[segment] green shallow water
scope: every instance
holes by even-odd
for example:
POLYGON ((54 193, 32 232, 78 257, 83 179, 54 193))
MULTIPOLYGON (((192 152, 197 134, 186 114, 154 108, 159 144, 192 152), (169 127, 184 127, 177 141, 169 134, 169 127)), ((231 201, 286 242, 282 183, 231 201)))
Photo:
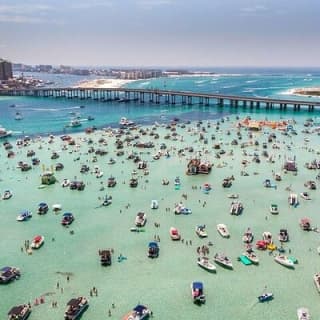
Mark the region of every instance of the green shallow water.
MULTIPOLYGON (((34 300, 47 292, 45 303, 34 307, 30 319, 62 319, 66 303, 70 298, 85 294, 90 300, 90 307, 82 318, 93 320, 108 318, 108 309, 112 311, 112 319, 119 319, 139 302, 147 305, 152 309, 155 319, 197 319, 201 318, 230 319, 262 319, 292 319, 296 319, 296 308, 303 306, 308 307, 314 319, 320 317, 319 295, 314 286, 312 277, 315 272, 320 272, 319 256, 315 249, 320 245, 319 233, 302 231, 299 227, 299 219, 305 216, 311 217, 313 226, 320 226, 318 190, 310 191, 312 201, 301 200, 297 208, 288 207, 288 193, 285 189, 290 186, 295 193, 305 192, 304 181, 316 179, 317 171, 309 171, 303 167, 304 163, 318 158, 319 136, 307 135, 311 142, 304 142, 305 135, 301 133, 304 118, 296 116, 298 136, 287 137, 275 130, 281 149, 274 151, 269 143, 268 152, 275 154, 276 162, 271 164, 262 156, 260 164, 251 163, 252 156, 245 157, 240 146, 233 146, 229 143, 236 137, 235 117, 221 124, 218 132, 213 124, 205 135, 210 142, 206 145, 199 141, 199 135, 193 133, 195 124, 188 125, 185 129, 178 127, 176 132, 184 137, 184 141, 163 140, 163 136, 169 131, 162 127, 156 129, 161 138, 157 140, 150 136, 142 136, 141 140, 155 142, 155 149, 139 149, 127 146, 124 157, 116 157, 115 137, 110 137, 100 131, 88 136, 82 134, 75 136, 80 148, 68 146, 68 150, 62 150, 63 142, 56 136, 54 144, 49 144, 46 138, 22 149, 14 145, 15 158, 7 159, 5 149, 1 148, 0 192, 10 188, 15 195, 8 201, 0 200, 1 223, 0 228, 0 266, 10 265, 20 267, 22 274, 21 279, 1 287, 0 319, 5 319, 7 311, 14 305, 34 300), (290 235, 290 243, 284 245, 299 262, 293 271, 274 262, 267 252, 257 252, 260 260, 259 266, 245 266, 236 260, 243 251, 242 234, 250 225, 256 241, 262 238, 263 231, 270 231, 276 240, 280 228, 287 228, 290 235), (170 149, 181 149, 191 145, 197 150, 209 149, 209 153, 203 157, 213 162, 214 167, 210 175, 189 176, 185 175, 187 161, 193 154, 186 152, 186 156, 178 158, 176 150, 171 150, 171 157, 154 161, 151 156, 158 150, 161 142, 165 142, 170 149), (198 267, 196 248, 203 245, 212 240, 214 245, 210 248, 210 258, 217 252, 223 252, 233 260, 234 270, 226 270, 217 265, 217 274, 211 274, 198 267), (297 157, 298 175, 282 174, 283 181, 277 183, 277 189, 263 187, 263 181, 268 178, 272 179, 272 171, 281 172, 284 155, 297 157), (54 214, 51 209, 44 217, 36 214, 37 204, 44 201, 51 205, 60 202, 64 212, 71 211, 75 216, 75 222, 68 228, 62 227, 60 223, 62 213, 54 214), (63 171, 55 173, 59 183, 39 189, 42 167, 50 168, 57 162, 62 162, 65 167, 63 171), (207 303, 199 308, 191 302, 190 283, 195 280, 204 281, 207 303), (83 138, 91 137, 95 148, 99 147, 98 140, 103 134, 108 140, 108 146, 100 146, 110 152, 92 164, 92 154, 87 153, 89 147, 83 138), (30 255, 19 251, 26 238, 30 240, 37 234, 44 234, 46 241, 42 248, 30 255), (19 159, 31 163, 26 154, 29 149, 35 150, 42 163, 27 172, 21 172, 16 166, 19 159), (144 176, 133 162, 125 158, 132 149, 141 153, 142 159, 148 161, 149 175, 144 176), (238 193, 245 208, 241 216, 233 216, 229 214, 231 200, 226 196, 231 193, 238 193), (146 212, 148 221, 144 232, 137 233, 128 231, 134 224, 136 213, 142 210, 146 212), (64 177, 73 180, 74 176, 86 183, 85 191, 74 191, 59 186, 64 177), (160 255, 158 259, 147 259, 147 245, 155 236, 160 236, 160 255), (100 267, 98 249, 114 248, 112 267, 100 267), (88 164, 92 170, 97 164, 105 174, 98 180, 93 173, 80 174, 81 164, 88 164), (33 217, 29 222, 18 223, 15 219, 19 211, 25 208, 33 210, 33 217), (275 300, 260 305, 256 300, 265 287, 274 293, 275 300), (193 211, 191 215, 174 215, 172 209, 180 200, 193 211), (216 223, 226 223, 231 234, 230 239, 224 239, 216 231, 216 223), (172 225, 181 231, 184 243, 170 241, 169 230, 172 225), (194 232, 197 224, 207 224, 208 239, 199 239, 194 232), (117 178, 117 187, 98 191, 111 174, 117 178), (134 169, 139 173, 139 186, 135 189, 129 188, 128 182, 134 169), (216 160, 213 145, 221 140, 226 154, 216 160), (107 207, 98 207, 105 192, 113 196, 113 203, 107 207), (222 179, 233 174, 235 179, 230 190, 221 187, 222 179), (278 203, 280 214, 273 216, 269 213, 270 203, 278 203), (198 188, 208 181, 213 188, 207 195, 198 188), (181 177, 181 190, 174 190, 173 181, 176 176, 181 177), (159 210, 150 210, 151 199, 159 200, 159 210), (94 285, 98 290, 98 297, 90 297, 89 292, 94 285), (60 159, 50 160, 51 151, 59 151, 60 159), (165 177, 170 180, 169 186, 163 186, 160 181, 165 177), (116 261, 120 253, 128 258, 120 263, 116 261), (107 164, 111 156, 118 162, 113 165, 107 164), (244 158, 250 162, 245 169, 241 163, 244 158), (58 301, 58 308, 51 308, 51 301, 58 301), (241 176, 242 169, 248 172, 250 176, 241 176), (69 280, 63 272, 73 272, 69 280), (224 168, 217 168, 223 162, 228 163, 224 168), (211 134, 215 134, 217 140, 211 141, 211 134), (291 152, 285 145, 292 143, 291 152), (154 226, 155 222, 161 223, 159 229, 154 226), (187 194, 187 200, 182 198, 182 194, 187 194), (231 130, 231 135, 226 135, 227 130, 231 130), (227 155, 233 149, 233 156, 227 155), (192 239, 192 245, 185 243, 192 239), (61 288, 55 288, 58 281, 61 288)), ((262 142, 267 141, 267 133, 253 133, 261 146, 246 148, 247 154, 262 153, 262 142)), ((239 142, 248 141, 247 132, 243 129, 243 139, 239 142)))

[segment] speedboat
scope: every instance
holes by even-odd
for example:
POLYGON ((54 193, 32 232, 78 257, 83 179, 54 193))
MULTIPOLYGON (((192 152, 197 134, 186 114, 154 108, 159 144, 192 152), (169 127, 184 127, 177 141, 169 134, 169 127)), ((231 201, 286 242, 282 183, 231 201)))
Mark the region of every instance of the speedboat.
POLYGON ((279 236, 279 241, 281 242, 285 242, 289 241, 289 235, 287 231, 287 229, 280 229, 279 236))
POLYGON ((22 120, 23 119, 23 115, 19 112, 16 112, 15 116, 15 120, 22 120))
POLYGON ((268 244, 269 244, 273 243, 272 236, 272 234, 270 232, 266 231, 264 232, 263 232, 262 236, 264 241, 268 244))
POLYGON ((252 248, 248 248, 243 254, 243 256, 244 256, 250 260, 253 264, 259 264, 259 260, 258 256, 257 256, 252 248))
POLYGON ((315 275, 314 273, 313 279, 316 286, 318 292, 320 293, 320 273, 316 273, 315 275))
POLYGON ((311 229, 311 220, 308 218, 306 217, 301 219, 299 224, 300 224, 301 229, 305 231, 310 231, 311 229))
POLYGON ((177 228, 171 227, 169 233, 170 231, 170 236, 172 240, 180 240, 181 238, 181 236, 177 228))
POLYGON ((0 284, 5 284, 9 283, 9 282, 20 278, 20 271, 19 269, 15 267, 6 266, 0 269, 0 284))
POLYGON ((55 212, 60 212, 58 211, 62 210, 62 205, 60 204, 53 204, 52 206, 52 210, 55 212))
POLYGON ((85 297, 81 296, 80 297, 71 299, 67 304, 67 307, 64 314, 64 319, 67 320, 75 320, 79 319, 82 314, 88 307, 89 306, 88 301, 85 297))
POLYGON ((39 202, 38 209, 38 214, 42 215, 47 213, 49 208, 47 203, 41 202, 40 204, 39 202))
POLYGON ((102 206, 107 206, 111 204, 112 202, 112 196, 105 195, 104 199, 102 203, 102 206))
POLYGON ((230 236, 230 234, 225 224, 217 224, 217 229, 221 236, 227 238, 231 237, 230 236))
POLYGON ((17 216, 16 220, 19 221, 25 221, 32 217, 32 212, 28 210, 22 210, 18 216, 17 216))
POLYGON ((70 180, 66 178, 64 179, 63 180, 61 184, 62 187, 69 187, 70 185, 70 180))
POLYGON ((254 237, 252 232, 250 228, 248 228, 245 233, 244 233, 242 238, 243 242, 247 243, 251 243, 252 242, 254 237))
POLYGON ((279 255, 275 256, 274 260, 278 263, 286 267, 290 268, 294 268, 294 262, 286 256, 284 255, 279 254, 281 255, 279 255))
POLYGON ((289 205, 296 207, 299 203, 297 194, 293 193, 291 193, 288 198, 288 201, 289 205))
POLYGON ((78 127, 82 125, 82 123, 77 119, 72 119, 69 124, 69 127, 78 127))
POLYGON ((108 184, 108 187, 115 187, 117 182, 116 181, 115 177, 111 176, 108 178, 107 186, 108 184))
POLYGON ((12 193, 10 190, 5 190, 2 196, 3 201, 4 200, 7 200, 11 198, 13 194, 12 193))
POLYGON ((270 213, 273 214, 278 214, 279 213, 278 206, 277 204, 271 204, 270 207, 270 213))
POLYGON ((12 307, 10 311, 8 313, 8 320, 26 320, 29 316, 31 312, 31 306, 28 304, 22 304, 24 305, 20 305, 12 307))
POLYGON ((229 193, 228 198, 232 199, 236 199, 240 197, 239 196, 238 194, 230 194, 229 193))
POLYGON ((127 119, 128 118, 122 117, 119 122, 120 129, 126 129, 126 128, 134 126, 136 124, 132 121, 127 119))
POLYGON ((112 263, 112 255, 110 250, 99 250, 100 260, 101 265, 104 266, 110 266, 112 263))
POLYGON ((209 194, 209 192, 212 188, 210 184, 209 183, 205 183, 202 188, 203 192, 207 194, 208 192, 209 194))
POLYGON ((273 293, 269 293, 271 292, 267 293, 264 293, 259 296, 258 297, 259 302, 264 302, 269 301, 273 299, 273 293))
POLYGON ((146 215, 144 212, 139 212, 136 217, 135 220, 135 224, 137 227, 141 227, 145 226, 147 220, 146 215))
POLYGON ((74 217, 72 213, 68 212, 66 212, 65 214, 64 212, 61 222, 61 224, 64 226, 70 225, 74 220, 74 217))
POLYGON ((152 313, 150 309, 144 305, 139 304, 134 308, 129 313, 122 317, 122 320, 148 320, 152 313))
POLYGON ((44 236, 40 235, 36 235, 38 236, 35 236, 31 243, 31 248, 34 249, 38 249, 43 245, 45 238, 44 240, 44 236))
POLYGON ((159 255, 159 250, 160 250, 157 242, 150 242, 148 246, 148 257, 153 258, 157 258, 159 255))
POLYGON ((216 270, 216 266, 212 263, 210 262, 208 257, 204 256, 197 258, 197 264, 204 269, 210 272, 215 272, 216 270))
POLYGON ((305 200, 311 200, 310 196, 308 192, 304 192, 300 193, 301 198, 303 198, 305 200))
POLYGON ((5 128, 1 127, 0 128, 0 139, 2 138, 6 138, 11 136, 12 135, 12 131, 7 131, 5 128))
POLYGON ((206 302, 206 298, 204 292, 204 287, 202 282, 192 282, 191 285, 191 290, 192 298, 194 303, 202 304, 206 302))
POLYGON ((150 209, 158 209, 159 205, 158 206, 158 201, 156 200, 152 200, 151 203, 150 207, 152 208, 150 209))
POLYGON ((214 261, 220 265, 229 269, 233 269, 233 266, 232 262, 228 257, 223 254, 216 253, 214 257, 214 261))
POLYGON ((241 214, 243 210, 243 206, 241 202, 235 201, 237 202, 232 202, 231 205, 230 210, 230 214, 235 215, 239 215, 241 214))
POLYGON ((301 307, 302 308, 298 308, 297 311, 298 320, 310 320, 311 318, 311 316, 309 310, 307 308, 301 307))
POLYGON ((196 228, 196 233, 200 238, 204 238, 208 236, 206 231, 205 229, 205 225, 198 225, 196 228))

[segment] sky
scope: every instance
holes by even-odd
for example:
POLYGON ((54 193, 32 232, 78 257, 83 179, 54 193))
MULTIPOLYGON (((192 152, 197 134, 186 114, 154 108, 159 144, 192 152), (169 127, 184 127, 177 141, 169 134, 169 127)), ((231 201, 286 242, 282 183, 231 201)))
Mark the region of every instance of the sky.
POLYGON ((282 66, 297 67, 320 66, 320 0, 23 0, 0 0, 0 56, 16 63, 36 64, 104 66, 197 66, 201 67, 212 66, 282 66))

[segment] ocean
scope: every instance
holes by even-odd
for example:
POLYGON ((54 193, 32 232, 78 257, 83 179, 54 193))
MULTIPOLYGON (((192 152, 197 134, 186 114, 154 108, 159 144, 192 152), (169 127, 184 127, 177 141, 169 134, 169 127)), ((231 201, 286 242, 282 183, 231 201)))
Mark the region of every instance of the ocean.
MULTIPOLYGON (((308 181, 317 181, 318 170, 308 170, 304 164, 319 159, 319 138, 317 134, 318 113, 269 110, 217 109, 213 106, 149 105, 110 103, 43 98, 0 97, 0 125, 14 131, 16 137, 27 135, 33 137, 29 146, 16 146, 14 138, 10 139, 14 156, 10 158, 2 144, 0 156, 0 194, 9 189, 13 194, 12 199, 0 201, 1 224, 0 229, 0 266, 15 266, 21 269, 21 278, 7 285, 0 285, 0 318, 5 319, 11 306, 30 302, 33 306, 30 320, 62 319, 67 301, 82 294, 88 297, 90 306, 81 319, 99 320, 106 318, 119 319, 139 303, 145 304, 152 310, 154 319, 197 319, 204 318, 257 320, 262 318, 280 320, 297 319, 296 309, 303 306, 309 308, 313 319, 320 318, 319 294, 313 282, 313 275, 319 271, 319 233, 302 231, 299 225, 300 218, 309 217, 314 228, 320 226, 318 190, 309 190, 303 185, 308 181), (287 228, 291 240, 283 245, 286 253, 299 261, 292 270, 274 262, 273 252, 255 250, 260 260, 259 265, 246 266, 237 260, 244 250, 242 236, 248 227, 253 230, 255 242, 261 239, 264 231, 272 232, 275 244, 279 247, 278 234, 280 229, 287 228), (218 252, 226 254, 233 261, 233 271, 217 266, 217 273, 209 273, 197 266, 197 248, 210 243, 210 259, 218 252), (264 127, 261 131, 251 133, 244 128, 238 130, 237 122, 247 116, 261 120, 290 120, 298 135, 264 127), (135 139, 122 149, 117 149, 116 142, 119 137, 106 127, 115 127, 123 115, 141 125, 144 130, 130 131, 126 136, 135 139), (214 165, 211 174, 190 176, 186 175, 187 161, 200 156, 214 165), (199 307, 192 302, 190 286, 191 281, 203 281, 207 302, 199 307), (26 240, 31 241, 38 233, 45 237, 45 244, 29 256, 23 248, 26 240), (231 194, 238 194, 245 208, 239 217, 229 213, 232 200, 227 196, 231 194), (112 265, 107 267, 100 266, 98 251, 107 248, 114 249, 112 265), (32 165, 31 171, 23 172, 17 167, 19 160, 31 164, 31 158, 26 155, 31 149, 40 160, 40 165, 32 165), (136 216, 142 210, 148 215, 144 232, 131 232, 136 216), (155 260, 147 257, 148 243, 159 237, 160 255, 155 260), (60 186, 64 179, 84 181, 85 191, 76 191, 60 186), (53 170, 58 181, 53 185, 41 187, 41 176, 45 170, 53 170), (149 165, 146 174, 137 168, 137 163, 127 158, 133 152, 149 165), (283 164, 288 158, 295 159, 298 167, 297 175, 283 170, 283 164), (76 219, 68 229, 60 224, 63 212, 72 212, 76 219), (70 112, 78 112, 83 126, 73 129, 65 127, 73 116, 70 112), (222 238, 215 229, 218 223, 226 223, 232 236, 228 239, 222 238), (16 217, 23 208, 31 210, 34 216, 27 222, 17 222, 16 217), (171 226, 178 228, 184 241, 173 242, 168 235, 171 226), (180 202, 193 211, 188 215, 175 215, 173 209, 180 202), (259 304, 257 297, 266 290, 274 294, 274 300, 259 304), (206 224, 208 238, 200 239, 195 232, 196 225, 206 224), (36 213, 38 204, 44 201, 51 207, 46 215, 41 216, 36 213), (287 202, 291 192, 299 196, 299 205, 293 208, 287 202), (133 146, 135 141, 153 142, 154 148, 144 149, 133 146), (75 145, 68 144, 59 138, 62 133, 73 134, 75 145), (163 142, 170 156, 161 155, 159 160, 153 159, 163 142), (233 175, 235 179, 230 188, 222 188, 222 180, 233 175), (100 205, 105 194, 112 195, 112 205, 105 207, 100 205), (107 180, 112 174, 118 182, 114 188, 107 188, 107 180), (137 176, 139 183, 137 189, 128 186, 131 176, 137 176), (270 215, 270 206, 273 202, 279 206, 279 215, 270 215), (94 125, 101 129, 90 134, 83 133, 85 127, 94 125), (56 215, 51 208, 56 203, 62 204, 62 211, 56 215), (150 204, 153 199, 159 200, 159 209, 151 211, 150 204), (270 179, 278 188, 264 188, 265 179, 270 179), (207 194, 202 191, 202 185, 209 182, 213 189, 207 194), (174 181, 177 176, 181 179, 180 190, 175 190, 174 181), (167 126, 175 116, 180 119, 175 127, 167 126), (300 192, 309 192, 311 200, 301 199, 300 192), (92 149, 104 149, 106 156, 96 155, 92 149), (57 162, 64 163, 63 171, 54 171, 57 162), (80 173, 81 165, 88 165, 89 173, 80 173), (33 305, 40 296, 44 297, 44 304, 33 305), (20 121, 14 119, 16 111, 24 115, 20 121), (94 172, 98 168, 104 175, 98 179, 94 172), (274 173, 279 173, 283 180, 275 182, 274 173), (98 295, 90 296, 90 290, 97 287, 98 295), (163 177, 170 181, 168 186, 162 185, 163 177), (276 134, 272 142, 268 142, 269 134, 276 134), (59 155, 59 159, 51 159, 53 151, 59 155), (315 125, 306 128, 306 119, 315 125), (94 116, 95 120, 85 121, 88 115, 94 116), (274 161, 263 155, 266 150, 274 161), (257 163, 253 159, 258 155, 261 161, 257 163), (116 164, 110 164, 110 158, 116 159, 116 164), (120 254, 126 258, 118 263, 120 254), (52 302, 57 302, 57 307, 52 307, 52 302)), ((129 85, 138 87, 161 88, 276 97, 297 98, 289 94, 291 88, 320 85, 320 74, 316 72, 269 72, 248 72, 216 75, 208 77, 179 77, 141 81, 129 85)))

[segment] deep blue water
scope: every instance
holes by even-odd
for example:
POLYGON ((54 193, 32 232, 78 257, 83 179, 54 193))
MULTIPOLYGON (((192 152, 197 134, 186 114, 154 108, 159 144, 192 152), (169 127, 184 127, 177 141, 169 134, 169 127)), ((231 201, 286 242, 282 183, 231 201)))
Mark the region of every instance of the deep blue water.
MULTIPOLYGON (((155 122, 166 122, 176 117, 182 120, 194 120, 215 119, 232 113, 247 114, 250 110, 233 110, 227 107, 220 109, 213 105, 206 107, 195 104, 191 106, 177 105, 166 105, 108 102, 101 102, 86 100, 21 97, 0 97, 0 124, 9 130, 13 130, 16 135, 36 135, 41 134, 83 131, 86 127, 95 126, 99 128, 117 125, 120 118, 124 116, 135 121, 140 124, 149 124, 155 122), (73 116, 78 116, 82 123, 82 127, 72 128, 66 127, 73 116), (15 120, 16 111, 23 115, 23 120, 19 121, 15 120), (93 121, 86 121, 88 116, 95 117, 93 121), (79 108, 83 104, 86 108, 79 108)), ((202 92, 261 97, 270 97, 290 99, 302 99, 291 94, 290 89, 301 87, 320 87, 320 69, 267 69, 215 68, 216 74, 211 76, 181 77, 160 78, 156 79, 139 81, 127 84, 127 87, 182 90, 186 91, 202 92)), ((55 86, 71 86, 83 80, 95 78, 93 76, 87 77, 68 75, 55 75, 40 73, 25 74, 41 79, 53 81, 55 86)), ((294 117, 293 111, 280 112, 276 110, 271 111, 259 110, 253 112, 266 115, 268 117, 294 117)), ((319 98, 304 97, 303 100, 319 100, 319 98)), ((195 67, 194 70, 203 71, 195 67)))

